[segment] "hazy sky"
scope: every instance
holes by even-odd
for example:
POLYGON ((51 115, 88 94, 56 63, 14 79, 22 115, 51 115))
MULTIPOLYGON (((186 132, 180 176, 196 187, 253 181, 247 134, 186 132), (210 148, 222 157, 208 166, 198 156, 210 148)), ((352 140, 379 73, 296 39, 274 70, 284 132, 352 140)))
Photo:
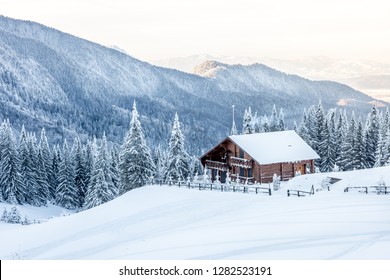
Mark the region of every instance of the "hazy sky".
POLYGON ((327 56, 335 58, 368 59, 390 63, 390 1, 382 0, 266 0, 186 0, 59 0, 0 0, 0 14, 11 17, 35 21, 104 45, 117 45, 135 57, 145 60, 201 54, 285 58, 293 58, 307 56, 327 56))

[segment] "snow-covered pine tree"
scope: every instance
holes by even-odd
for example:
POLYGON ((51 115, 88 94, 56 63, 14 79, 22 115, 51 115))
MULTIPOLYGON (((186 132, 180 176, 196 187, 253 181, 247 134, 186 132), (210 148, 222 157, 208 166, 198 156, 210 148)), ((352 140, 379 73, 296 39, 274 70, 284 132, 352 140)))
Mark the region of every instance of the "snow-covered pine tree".
POLYGON ((96 156, 95 155, 96 150, 94 149, 94 145, 92 141, 87 141, 87 142, 83 150, 84 164, 85 172, 86 178, 85 176, 86 181, 85 182, 85 186, 88 186, 91 178, 94 166, 96 156))
POLYGON ((129 131, 122 146, 120 153, 120 159, 119 170, 121 178, 120 195, 132 189, 143 186, 153 175, 155 171, 155 168, 153 160, 151 156, 150 150, 146 143, 139 119, 135 101, 134 101, 129 131))
POLYGON ((366 126, 364 135, 365 135, 364 139, 365 153, 365 161, 366 167, 370 168, 374 166, 375 162, 375 154, 379 140, 380 127, 379 126, 379 119, 377 110, 375 104, 372 109, 367 118, 366 126))
POLYGON ((38 148, 37 141, 35 134, 31 133, 28 136, 28 145, 30 160, 33 181, 35 186, 33 195, 35 203, 33 205, 38 206, 46 205, 48 200, 50 197, 49 186, 46 180, 46 176, 44 168, 42 165, 43 163, 43 159, 38 148))
POLYGON ((375 155, 375 162, 374 167, 379 167, 385 165, 387 161, 386 156, 386 144, 387 132, 389 128, 389 114, 388 107, 385 113, 385 114, 385 115, 380 118, 380 126, 379 139, 376 150, 375 155))
POLYGON ((21 204, 25 203, 26 199, 26 190, 22 180, 21 175, 19 169, 19 159, 18 154, 16 149, 15 140, 11 126, 8 120, 4 120, 2 124, 0 131, 0 201, 5 201, 14 204, 21 204))
POLYGON ((48 189, 45 189, 45 185, 41 186, 40 169, 40 164, 38 164, 38 157, 36 147, 35 139, 34 135, 28 135, 25 130, 24 126, 23 124, 19 139, 19 145, 18 150, 20 162, 20 171, 23 184, 26 190, 25 197, 27 203, 31 205, 38 206, 46 205, 47 201, 48 189))
POLYGON ((356 130, 354 137, 354 145, 352 149, 352 161, 351 165, 352 165, 350 169, 361 169, 365 168, 364 163, 364 152, 365 152, 363 140, 363 126, 360 120, 359 120, 357 125, 356 130))
POLYGON ((261 132, 270 132, 270 128, 268 116, 265 114, 261 119, 261 132))
POLYGON ((271 132, 278 131, 279 129, 279 118, 277 114, 276 106, 274 103, 272 113, 270 119, 270 130, 271 132))
POLYGON ((283 108, 280 108, 280 110, 278 120, 278 130, 281 131, 285 131, 286 127, 285 126, 285 122, 284 117, 283 108))
POLYGON ((298 133, 303 140, 308 144, 311 145, 311 141, 309 133, 309 129, 308 127, 309 123, 307 118, 306 109, 303 114, 303 118, 301 123, 298 129, 298 133))
POLYGON ((81 143, 79 138, 77 136, 74 140, 74 142, 71 155, 71 159, 73 163, 74 169, 74 182, 75 186, 78 191, 79 203, 79 205, 84 205, 84 199, 86 194, 87 188, 87 177, 85 165, 85 160, 81 143))
POLYGON ((314 129, 314 133, 313 144, 314 145, 313 149, 317 151, 317 152, 321 157, 321 151, 319 146, 323 140, 324 135, 323 131, 325 126, 325 116, 323 108, 322 103, 320 100, 315 111, 314 129))
POLYGON ((242 134, 251 134, 253 133, 252 120, 252 116, 251 107, 247 108, 249 109, 245 109, 244 113, 243 124, 243 129, 242 134))
POLYGON ((257 110, 254 115, 252 117, 252 129, 253 133, 257 133, 261 132, 262 128, 261 127, 261 121, 259 116, 258 115, 257 110))
POLYGON ((170 138, 169 143, 167 156, 166 167, 165 180, 171 179, 175 182, 180 181, 186 181, 189 174, 190 165, 189 160, 189 156, 185 149, 184 138, 180 128, 179 118, 176 112, 173 124, 170 138))
POLYGON ((332 171, 336 162, 336 157, 337 159, 336 152, 337 146, 336 135, 336 126, 335 122, 336 116, 335 110, 330 110, 328 113, 324 128, 323 135, 323 139, 320 145, 320 148, 323 153, 321 157, 321 172, 328 172, 332 171))
POLYGON ((334 130, 334 123, 331 123, 330 120, 325 120, 324 128, 323 129, 321 139, 322 137, 322 141, 319 145, 321 163, 319 167, 321 172, 330 172, 334 167, 335 162, 334 159, 334 147, 331 142, 332 138, 331 135, 331 131, 333 134, 334 130))
POLYGON ((107 148, 107 143, 105 133, 102 139, 101 144, 98 150, 97 156, 92 175, 87 191, 84 204, 84 209, 89 209, 97 206, 107 202, 115 198, 118 194, 118 190, 114 183, 113 178, 114 174, 112 170, 110 155, 107 148))
POLYGON ((390 127, 388 127, 386 134, 385 148, 384 150, 383 159, 385 163, 383 164, 385 165, 389 165, 390 163, 390 127))
POLYGON ((73 163, 71 159, 71 155, 68 147, 66 139, 64 141, 61 161, 59 167, 58 186, 56 192, 56 204, 60 206, 64 207, 68 209, 76 209, 80 207, 79 194, 78 190, 75 185, 74 180, 74 168, 73 163))
POLYGON ((56 186, 52 185, 51 182, 51 178, 53 177, 52 164, 52 158, 50 149, 46 135, 45 129, 43 128, 42 127, 40 138, 38 150, 39 156, 41 159, 40 168, 41 168, 40 172, 43 177, 44 183, 47 185, 49 193, 48 194, 48 199, 50 200, 54 200, 55 190, 56 186))
POLYGON ((58 145, 57 145, 53 147, 53 149, 51 163, 51 168, 52 172, 50 178, 49 177, 50 182, 49 184, 54 190, 53 198, 53 202, 55 202, 57 189, 58 185, 59 167, 61 160, 61 153, 58 145))
POLYGON ((347 122, 345 118, 344 120, 344 115, 340 112, 335 130, 334 138, 335 154, 335 163, 337 166, 337 168, 340 168, 341 154, 341 150, 342 144, 344 141, 345 137, 347 133, 347 122))
POLYGON ((317 146, 318 142, 317 140, 316 121, 316 107, 311 105, 307 111, 307 113, 306 126, 308 130, 307 132, 309 142, 308 143, 313 149, 317 151, 317 146))
POLYGON ((115 187, 118 191, 119 194, 120 180, 119 171, 118 167, 119 161, 119 153, 117 148, 114 144, 111 150, 110 166, 112 173, 112 180, 115 187))
POLYGON ((344 171, 353 169, 352 163, 354 158, 353 154, 355 137, 356 129, 356 125, 354 112, 352 112, 351 118, 347 133, 341 147, 341 153, 339 165, 342 171, 343 170, 344 171))
POLYGON ((232 125, 230 133, 230 135, 237 135, 238 133, 238 132, 235 122, 235 115, 234 113, 235 107, 233 104, 232 106, 233 113, 232 118, 232 125))

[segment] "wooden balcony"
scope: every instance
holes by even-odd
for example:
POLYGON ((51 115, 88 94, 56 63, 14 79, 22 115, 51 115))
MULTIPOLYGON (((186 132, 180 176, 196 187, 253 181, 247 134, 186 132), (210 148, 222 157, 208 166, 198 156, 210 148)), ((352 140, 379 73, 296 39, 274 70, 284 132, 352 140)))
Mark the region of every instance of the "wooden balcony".
POLYGON ((228 167, 227 163, 215 161, 210 160, 206 160, 206 167, 210 169, 215 169, 223 171, 228 171, 229 168, 228 167))
POLYGON ((249 160, 241 158, 235 157, 231 157, 230 160, 230 164, 231 166, 235 166, 243 168, 248 168, 246 169, 252 168, 252 164, 251 160, 249 160))

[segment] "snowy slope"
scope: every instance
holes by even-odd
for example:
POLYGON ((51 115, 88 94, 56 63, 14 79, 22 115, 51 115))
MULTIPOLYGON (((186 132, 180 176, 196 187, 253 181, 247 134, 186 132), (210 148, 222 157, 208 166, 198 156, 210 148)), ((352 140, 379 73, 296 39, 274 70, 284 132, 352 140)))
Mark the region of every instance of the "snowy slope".
MULTIPOLYGON (((333 187, 331 192, 323 191, 309 197, 286 197, 286 186, 272 196, 236 193, 225 193, 173 187, 149 186, 134 190, 110 202, 95 208, 69 216, 56 218, 40 225, 3 227, 0 233, 0 259, 6 259, 18 257, 29 259, 390 259, 390 218, 387 214, 390 210, 390 196, 358 193, 344 193, 341 185, 333 187)), ((380 175, 389 176, 390 166, 380 170, 368 171, 367 176, 380 175)), ((349 177, 366 178, 364 170, 349 177)))

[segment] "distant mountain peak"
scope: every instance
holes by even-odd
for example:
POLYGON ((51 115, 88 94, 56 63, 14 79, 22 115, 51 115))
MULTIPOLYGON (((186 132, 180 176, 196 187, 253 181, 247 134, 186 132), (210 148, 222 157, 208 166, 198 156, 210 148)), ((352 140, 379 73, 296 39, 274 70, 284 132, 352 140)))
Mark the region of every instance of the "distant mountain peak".
POLYGON ((208 60, 194 67, 193 72, 194 74, 205 77, 215 77, 216 73, 219 69, 226 69, 227 65, 219 62, 218 61, 208 60))

